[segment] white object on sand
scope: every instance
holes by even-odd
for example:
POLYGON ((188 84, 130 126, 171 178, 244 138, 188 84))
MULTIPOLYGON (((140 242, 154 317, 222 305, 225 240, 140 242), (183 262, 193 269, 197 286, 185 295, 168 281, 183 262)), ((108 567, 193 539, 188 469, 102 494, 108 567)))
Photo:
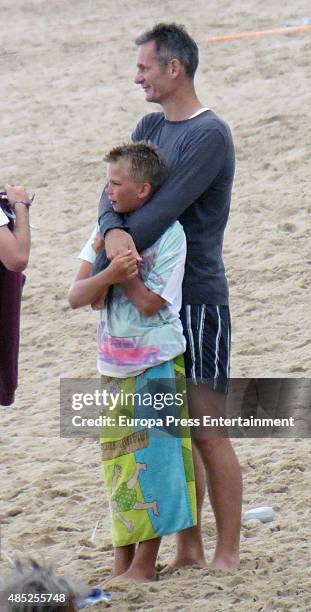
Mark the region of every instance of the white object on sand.
POLYGON ((259 520, 263 523, 270 522, 274 520, 275 518, 275 514, 273 508, 269 506, 264 506, 260 507, 257 507, 249 510, 244 513, 243 518, 243 519, 247 521, 250 520, 259 520))
POLYGON ((96 532, 100 521, 99 519, 96 523, 95 527, 94 527, 92 535, 90 539, 91 539, 91 542, 94 542, 96 534, 96 532))

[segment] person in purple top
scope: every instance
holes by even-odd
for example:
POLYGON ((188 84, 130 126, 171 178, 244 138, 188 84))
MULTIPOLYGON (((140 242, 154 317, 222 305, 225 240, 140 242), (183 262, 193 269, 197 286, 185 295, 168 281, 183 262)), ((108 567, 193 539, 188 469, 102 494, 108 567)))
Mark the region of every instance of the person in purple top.
POLYGON ((31 201, 27 193, 23 187, 13 187, 5 185, 6 191, 1 193, 0 204, 0 407, 9 407, 14 403, 15 391, 17 386, 20 318, 20 309, 22 289, 25 278, 22 272, 27 267, 30 249, 29 209, 31 201))
MULTIPOLYGON (((115 214, 104 190, 100 203, 99 226, 105 241, 105 249, 108 260, 129 249, 135 256, 155 242, 177 218, 183 226, 187 240, 187 255, 183 289, 183 306, 180 314, 187 343, 185 358, 190 416, 201 419, 202 427, 191 429, 196 449, 194 454, 197 467, 197 485, 198 507, 202 508, 206 479, 212 506, 215 514, 218 537, 212 567, 223 570, 236 568, 239 563, 239 550, 242 484, 240 466, 229 439, 220 427, 202 426, 212 417, 223 416, 229 375, 230 337, 230 318, 228 302, 228 288, 222 256, 223 237, 228 218, 235 165, 234 147, 229 126, 210 109, 202 105, 197 96, 194 85, 194 76, 198 63, 198 47, 184 27, 173 24, 158 24, 137 38, 138 54, 136 83, 142 87, 146 101, 160 104, 164 112, 154 112, 142 117, 132 135, 132 141, 149 141, 158 148, 170 164, 171 170, 169 178, 144 207, 128 216, 115 214)), ((174 568, 190 564, 205 564, 199 516, 198 527, 178 533, 176 558, 170 567, 174 568)), ((105 262, 97 260, 93 273, 97 272, 105 262)))
POLYGON ((8 270, 16 272, 21 272, 27 267, 30 250, 29 208, 31 204, 31 200, 23 186, 19 186, 13 187, 7 184, 5 187, 5 192, 2 192, 0 202, 0 261, 8 270), (14 209, 15 222, 11 232, 10 223, 12 209, 14 209))

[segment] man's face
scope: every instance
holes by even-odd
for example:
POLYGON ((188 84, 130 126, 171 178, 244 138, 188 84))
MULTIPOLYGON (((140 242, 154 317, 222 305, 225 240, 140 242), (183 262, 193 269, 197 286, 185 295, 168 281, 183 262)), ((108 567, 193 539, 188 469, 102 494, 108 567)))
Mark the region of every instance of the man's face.
POLYGON ((160 62, 156 54, 155 43, 154 41, 150 41, 139 47, 137 63, 137 74, 135 78, 135 83, 141 85, 145 93, 145 99, 149 102, 163 103, 170 93, 171 93, 173 84, 172 79, 170 78, 168 66, 163 66, 160 62))
POLYGON ((145 200, 143 196, 142 185, 135 183, 129 174, 125 163, 110 162, 108 165, 107 174, 108 184, 106 188, 106 192, 114 210, 119 213, 129 213, 142 206, 145 200))

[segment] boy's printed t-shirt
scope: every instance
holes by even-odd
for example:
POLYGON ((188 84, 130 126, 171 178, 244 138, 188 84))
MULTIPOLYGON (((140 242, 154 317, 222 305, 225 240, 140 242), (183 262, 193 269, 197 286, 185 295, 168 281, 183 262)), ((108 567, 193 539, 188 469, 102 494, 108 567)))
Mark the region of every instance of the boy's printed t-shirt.
MULTIPOLYGON (((97 361, 98 369, 101 374, 114 377, 136 376, 149 368, 174 358, 185 351, 186 344, 178 314, 181 307, 182 285, 186 255, 186 241, 184 232, 179 222, 175 222, 167 230, 153 245, 141 253, 143 261, 140 265, 140 275, 146 287, 164 299, 168 303, 153 316, 144 316, 128 299, 120 286, 114 285, 104 307, 101 311, 97 335, 98 356, 97 361)), ((92 247, 98 229, 98 225, 79 255, 82 260, 94 263, 96 255, 92 247)))
POLYGON ((9 223, 9 219, 8 218, 0 206, 0 226, 3 226, 8 224, 9 223))

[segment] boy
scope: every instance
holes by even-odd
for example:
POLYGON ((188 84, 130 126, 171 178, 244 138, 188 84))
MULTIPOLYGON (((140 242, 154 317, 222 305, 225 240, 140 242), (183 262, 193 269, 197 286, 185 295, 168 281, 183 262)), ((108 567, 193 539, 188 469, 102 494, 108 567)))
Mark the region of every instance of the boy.
MULTIPOLYGON (((181 303, 181 289, 186 253, 186 241, 181 225, 176 221, 152 246, 141 254, 141 263, 138 270, 137 260, 128 252, 115 258, 105 270, 91 277, 96 251, 101 247, 95 230, 80 254, 83 263, 69 294, 69 301, 73 308, 96 302, 106 296, 110 285, 114 285, 102 310, 98 330, 98 370, 102 375, 114 378, 124 378, 120 390, 137 398, 125 406, 119 403, 112 414, 119 425, 118 433, 105 430, 102 439, 103 470, 110 497, 113 541, 116 552, 112 577, 138 581, 147 581, 155 579, 155 563, 162 535, 179 531, 194 525, 196 518, 194 479, 190 440, 168 435, 163 414, 155 403, 166 394, 171 398, 176 394, 176 372, 182 372, 183 364, 173 360, 185 351, 185 342, 178 314, 181 303), (142 427, 135 423, 143 419, 157 422, 156 428, 142 427), (147 406, 136 397, 152 396, 147 406)), ((122 214, 125 218, 144 204, 169 175, 167 165, 155 148, 144 143, 125 145, 112 149, 105 159, 108 164, 108 178, 107 193, 114 210, 122 214)), ((179 411, 176 402, 169 413, 179 416, 185 413, 185 407, 179 411)))

